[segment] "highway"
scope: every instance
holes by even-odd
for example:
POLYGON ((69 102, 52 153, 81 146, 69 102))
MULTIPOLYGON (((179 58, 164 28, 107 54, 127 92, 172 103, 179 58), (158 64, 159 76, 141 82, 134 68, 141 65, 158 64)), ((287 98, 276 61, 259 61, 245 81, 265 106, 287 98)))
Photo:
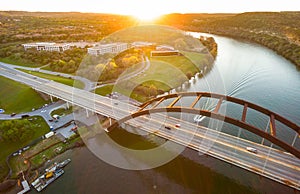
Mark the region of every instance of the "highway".
MULTIPOLYGON (((288 153, 246 140, 210 129, 182 120, 172 117, 161 116, 161 114, 151 114, 151 119, 145 116, 133 119, 125 123, 127 123, 140 129, 145 132, 154 134, 190 148, 200 152, 203 152, 211 156, 264 176, 281 183, 286 184, 300 191, 300 160, 292 155, 288 153), (247 151, 245 147, 252 147, 258 150, 257 154, 247 151), (180 129, 174 126, 175 123, 181 123, 180 129), (173 128, 170 130, 164 128, 165 125, 169 125, 173 128)), ((36 90, 58 98, 102 115, 118 120, 139 109, 138 107, 124 102, 97 95, 93 93, 75 88, 51 81, 35 77, 0 65, 0 75, 20 82, 29 85, 36 90)))

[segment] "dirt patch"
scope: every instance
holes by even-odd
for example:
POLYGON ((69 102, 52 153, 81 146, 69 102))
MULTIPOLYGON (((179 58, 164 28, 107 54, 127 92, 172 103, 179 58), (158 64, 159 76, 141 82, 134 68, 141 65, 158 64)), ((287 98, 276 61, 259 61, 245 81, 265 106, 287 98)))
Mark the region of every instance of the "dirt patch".
POLYGON ((16 186, 17 181, 15 180, 7 180, 1 183, 0 184, 0 192, 4 192, 8 190, 14 186, 15 184, 16 186))

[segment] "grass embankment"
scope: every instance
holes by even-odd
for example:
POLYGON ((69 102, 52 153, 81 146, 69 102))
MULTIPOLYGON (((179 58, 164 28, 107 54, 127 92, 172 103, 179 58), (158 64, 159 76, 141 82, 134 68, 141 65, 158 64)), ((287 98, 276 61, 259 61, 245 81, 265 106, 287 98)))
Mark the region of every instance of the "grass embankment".
POLYGON ((111 93, 113 89, 114 85, 107 85, 96 89, 95 92, 97 94, 104 96, 111 93))
POLYGON ((5 57, 7 58, 0 58, 0 60, 1 62, 15 65, 27 67, 39 67, 43 65, 41 65, 35 64, 29 61, 20 59, 16 60, 18 59, 12 59, 9 57, 5 57))
POLYGON ((0 77, 0 108, 4 109, 6 114, 7 113, 17 112, 15 113, 23 112, 27 112, 32 110, 32 108, 36 108, 40 107, 46 103, 48 103, 41 96, 30 87, 12 80, 2 77, 0 77))
POLYGON ((55 75, 47 74, 39 72, 26 70, 21 69, 17 69, 19 70, 32 75, 43 78, 55 81, 66 85, 73 86, 75 81, 75 85, 74 87, 80 88, 84 88, 84 83, 80 82, 82 81, 76 80, 76 81, 70 78, 67 78, 55 75))
POLYGON ((70 114, 73 112, 72 107, 68 108, 70 109, 62 108, 60 108, 55 110, 51 112, 51 116, 53 117, 53 115, 61 115, 59 116, 70 114))
MULTIPOLYGON (((49 127, 42 117, 41 117, 31 117, 27 119, 30 119, 34 126, 32 129, 32 132, 33 136, 29 139, 22 142, 10 142, 0 141, 0 146, 1 150, 0 155, 0 180, 3 180, 7 174, 9 169, 8 168, 5 162, 7 156, 21 148, 29 144, 31 141, 40 137, 46 133, 49 132, 49 127)), ((1 122, 3 122, 4 121, 0 121, 1 122)))

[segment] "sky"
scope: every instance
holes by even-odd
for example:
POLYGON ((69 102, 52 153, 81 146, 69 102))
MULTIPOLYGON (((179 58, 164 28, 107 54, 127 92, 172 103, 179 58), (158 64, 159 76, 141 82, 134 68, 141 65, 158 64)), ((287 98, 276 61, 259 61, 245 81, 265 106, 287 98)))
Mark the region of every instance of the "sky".
POLYGON ((58 12, 65 11, 67 12, 72 11, 85 12, 108 13, 127 15, 153 16, 170 13, 236 13, 256 11, 300 11, 300 0, 3 0, 0 6, 0 10, 11 10, 34 11, 41 11, 58 12))

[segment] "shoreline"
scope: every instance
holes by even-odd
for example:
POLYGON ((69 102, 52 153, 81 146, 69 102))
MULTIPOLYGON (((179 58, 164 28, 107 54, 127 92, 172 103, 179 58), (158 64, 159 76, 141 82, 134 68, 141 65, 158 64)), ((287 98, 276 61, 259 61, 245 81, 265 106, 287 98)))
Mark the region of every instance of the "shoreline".
MULTIPOLYGON (((219 36, 221 36, 234 39, 235 40, 241 41, 245 41, 253 44, 257 44, 263 47, 267 48, 271 50, 280 56, 284 58, 290 62, 295 65, 296 68, 300 70, 300 62, 298 63, 297 64, 296 59, 293 59, 289 57, 283 55, 280 51, 275 48, 277 47, 273 47, 266 45, 269 43, 264 43, 250 38, 246 38, 249 36, 241 36, 237 35, 237 31, 236 34, 224 33, 215 31, 205 30, 200 31, 195 29, 187 29, 184 31, 188 31, 198 33, 205 33, 214 35, 219 36)), ((289 46, 291 46, 295 45, 299 47, 300 47, 300 45, 297 45, 292 43, 288 43, 289 46)))
MULTIPOLYGON (((41 165, 35 169, 28 169, 32 172, 26 172, 27 174, 30 173, 35 173, 35 177, 36 177, 40 176, 40 172, 44 171, 48 166, 56 162, 60 162, 67 159, 71 157, 72 153, 73 152, 77 149, 79 149, 87 146, 84 145, 83 146, 75 147, 68 149, 52 158, 46 161, 41 165)), ((17 184, 19 183, 17 182, 21 181, 19 176, 19 178, 13 179, 6 179, 10 181, 15 181, 13 186, 9 187, 7 190, 1 191, 0 190, 0 194, 3 193, 13 194, 22 190, 22 186, 17 184)), ((26 179, 28 182, 31 188, 32 188, 31 183, 34 181, 32 180, 27 180, 28 179, 32 179, 28 177, 26 179)))

